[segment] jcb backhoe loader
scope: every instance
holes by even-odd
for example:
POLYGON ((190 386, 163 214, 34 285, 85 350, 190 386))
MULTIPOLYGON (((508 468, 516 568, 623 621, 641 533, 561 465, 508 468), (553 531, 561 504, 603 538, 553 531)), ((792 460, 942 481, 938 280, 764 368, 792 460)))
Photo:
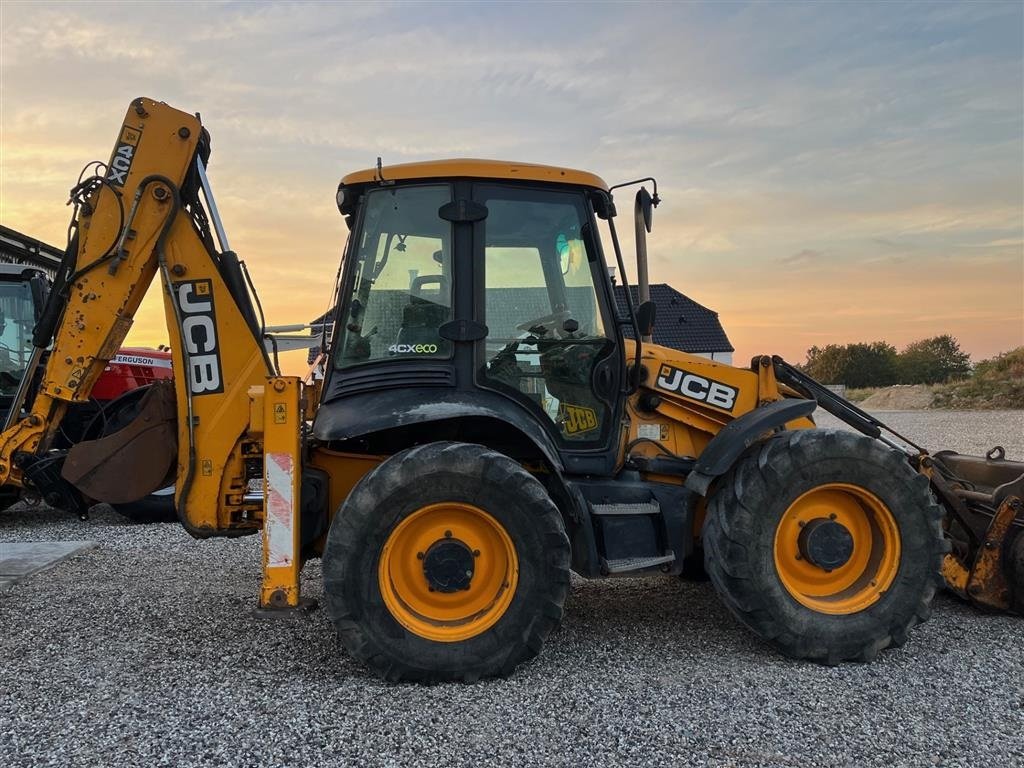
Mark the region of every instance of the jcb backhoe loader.
POLYGON ((326 379, 312 387, 279 373, 263 345, 263 327, 244 268, 229 247, 206 176, 211 143, 198 118, 142 97, 131 103, 109 162, 73 189, 74 229, 51 303, 35 331, 37 351, 57 336, 37 394, 25 417, 11 421, 0 440, 0 480, 117 502, 175 480, 179 521, 195 537, 263 535, 262 609, 283 611, 301 605, 300 571, 307 558, 322 556, 326 606, 349 652, 389 679, 444 680, 507 674, 538 651, 562 615, 571 569, 588 578, 680 571, 699 556, 728 609, 759 636, 788 656, 830 663, 871 659, 926 618, 941 573, 966 596, 1006 609, 1024 593, 1020 510, 1024 466, 996 455, 981 459, 918 450, 776 357, 759 357, 745 370, 651 344, 653 305, 646 300, 644 241, 658 197, 641 187, 633 209, 638 241, 639 300, 617 314, 598 227, 605 226, 622 279, 626 273, 615 224, 614 188, 590 173, 530 164, 463 160, 381 166, 343 177, 336 202, 350 230, 337 289, 326 379), (173 393, 158 386, 125 430, 61 454, 50 445, 66 406, 83 400, 124 337, 146 289, 160 275, 176 376, 173 393), (816 429, 811 416, 820 405, 862 433, 816 429))

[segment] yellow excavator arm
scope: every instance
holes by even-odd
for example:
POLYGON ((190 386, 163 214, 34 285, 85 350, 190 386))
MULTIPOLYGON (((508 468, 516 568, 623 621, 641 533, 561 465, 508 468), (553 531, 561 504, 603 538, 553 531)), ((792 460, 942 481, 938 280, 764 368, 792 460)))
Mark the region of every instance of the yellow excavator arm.
MULTIPOLYGON (((263 390, 274 374, 237 257, 229 250, 205 173, 210 140, 198 117, 142 97, 128 109, 109 163, 72 191, 78 203, 71 241, 35 340, 38 361, 53 338, 36 393, 26 410, 26 391, 20 392, 0 441, 0 483, 20 485, 69 496, 72 486, 98 501, 120 501, 143 496, 174 474, 179 518, 195 536, 257 530, 264 506, 259 498, 246 500, 247 480, 260 476, 263 455, 262 432, 263 390), (126 433, 75 446, 65 459, 50 452, 51 441, 69 404, 87 401, 98 377, 123 342, 148 287, 159 273, 175 370, 174 394, 157 390, 147 397, 142 414, 126 433), (221 247, 214 246, 211 222, 221 247)), ((298 387, 282 379, 277 386, 296 401, 277 405, 292 428, 297 417, 298 387)))

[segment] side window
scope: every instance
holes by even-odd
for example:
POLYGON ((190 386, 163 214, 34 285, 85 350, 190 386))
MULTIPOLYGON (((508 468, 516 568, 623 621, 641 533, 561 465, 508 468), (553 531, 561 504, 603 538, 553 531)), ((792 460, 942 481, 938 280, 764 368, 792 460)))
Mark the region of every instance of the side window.
POLYGON ((587 216, 582 197, 573 193, 484 187, 477 190, 477 196, 489 209, 484 225, 485 319, 489 332, 484 344, 483 380, 511 394, 549 418, 561 438, 572 444, 598 441, 605 434, 610 413, 594 391, 592 382, 595 365, 606 355, 612 343, 606 337, 595 288, 593 267, 580 234, 587 216))
POLYGON ((32 353, 32 332, 35 322, 34 304, 31 289, 27 282, 22 281, 16 282, 0 282, 0 393, 8 394, 16 391, 20 383, 32 353))
POLYGON ((366 362, 399 358, 447 358, 451 356, 451 342, 441 338, 438 331, 441 325, 452 319, 452 290, 451 225, 438 216, 439 208, 451 200, 451 188, 445 184, 428 186, 373 190, 367 195, 362 241, 357 244, 349 316, 342 319, 335 341, 337 367, 347 367, 366 362))

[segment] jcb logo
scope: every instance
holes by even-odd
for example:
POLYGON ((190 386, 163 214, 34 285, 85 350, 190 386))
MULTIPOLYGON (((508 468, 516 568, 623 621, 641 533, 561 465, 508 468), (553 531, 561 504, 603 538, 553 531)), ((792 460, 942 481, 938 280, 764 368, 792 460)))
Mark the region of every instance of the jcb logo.
POLYGON ((593 409, 581 406, 570 405, 562 403, 559 409, 559 420, 567 434, 578 434, 594 430, 599 426, 596 414, 593 409))
POLYGON ((123 187, 126 183, 141 135, 140 131, 128 126, 124 126, 107 171, 107 180, 112 184, 123 187))
POLYGON ((187 353, 190 391, 193 395, 220 393, 224 389, 216 328, 216 323, 211 280, 196 280, 175 283, 173 292, 181 314, 181 324, 182 342, 187 353))
POLYGON ((656 382, 657 387, 709 405, 731 411, 735 405, 738 390, 722 383, 666 365, 662 365, 656 382))

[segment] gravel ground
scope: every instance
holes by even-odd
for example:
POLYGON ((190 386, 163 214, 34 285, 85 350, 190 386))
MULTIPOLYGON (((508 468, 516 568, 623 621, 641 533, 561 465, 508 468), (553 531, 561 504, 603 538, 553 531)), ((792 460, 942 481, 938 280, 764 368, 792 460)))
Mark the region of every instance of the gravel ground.
MULTIPOLYGON (((257 619, 250 614, 259 585, 259 548, 257 539, 194 541, 175 525, 131 526, 101 507, 86 524, 42 510, 0 512, 0 541, 92 538, 101 545, 0 595, 0 766, 59 765, 432 765, 981 766, 1024 766, 1024 620, 984 614, 940 595, 931 621, 915 630, 905 648, 887 651, 874 664, 828 668, 783 660, 740 628, 719 604, 709 585, 664 578, 575 582, 564 622, 538 660, 524 666, 509 680, 431 687, 387 685, 371 677, 338 646, 324 611, 277 619, 257 619)), ((926 445, 977 451, 1001 440, 1013 458, 1024 458, 1024 413, 917 413, 884 414, 893 424, 926 445)), ((318 562, 305 571, 306 594, 317 598, 321 588, 318 562)))

